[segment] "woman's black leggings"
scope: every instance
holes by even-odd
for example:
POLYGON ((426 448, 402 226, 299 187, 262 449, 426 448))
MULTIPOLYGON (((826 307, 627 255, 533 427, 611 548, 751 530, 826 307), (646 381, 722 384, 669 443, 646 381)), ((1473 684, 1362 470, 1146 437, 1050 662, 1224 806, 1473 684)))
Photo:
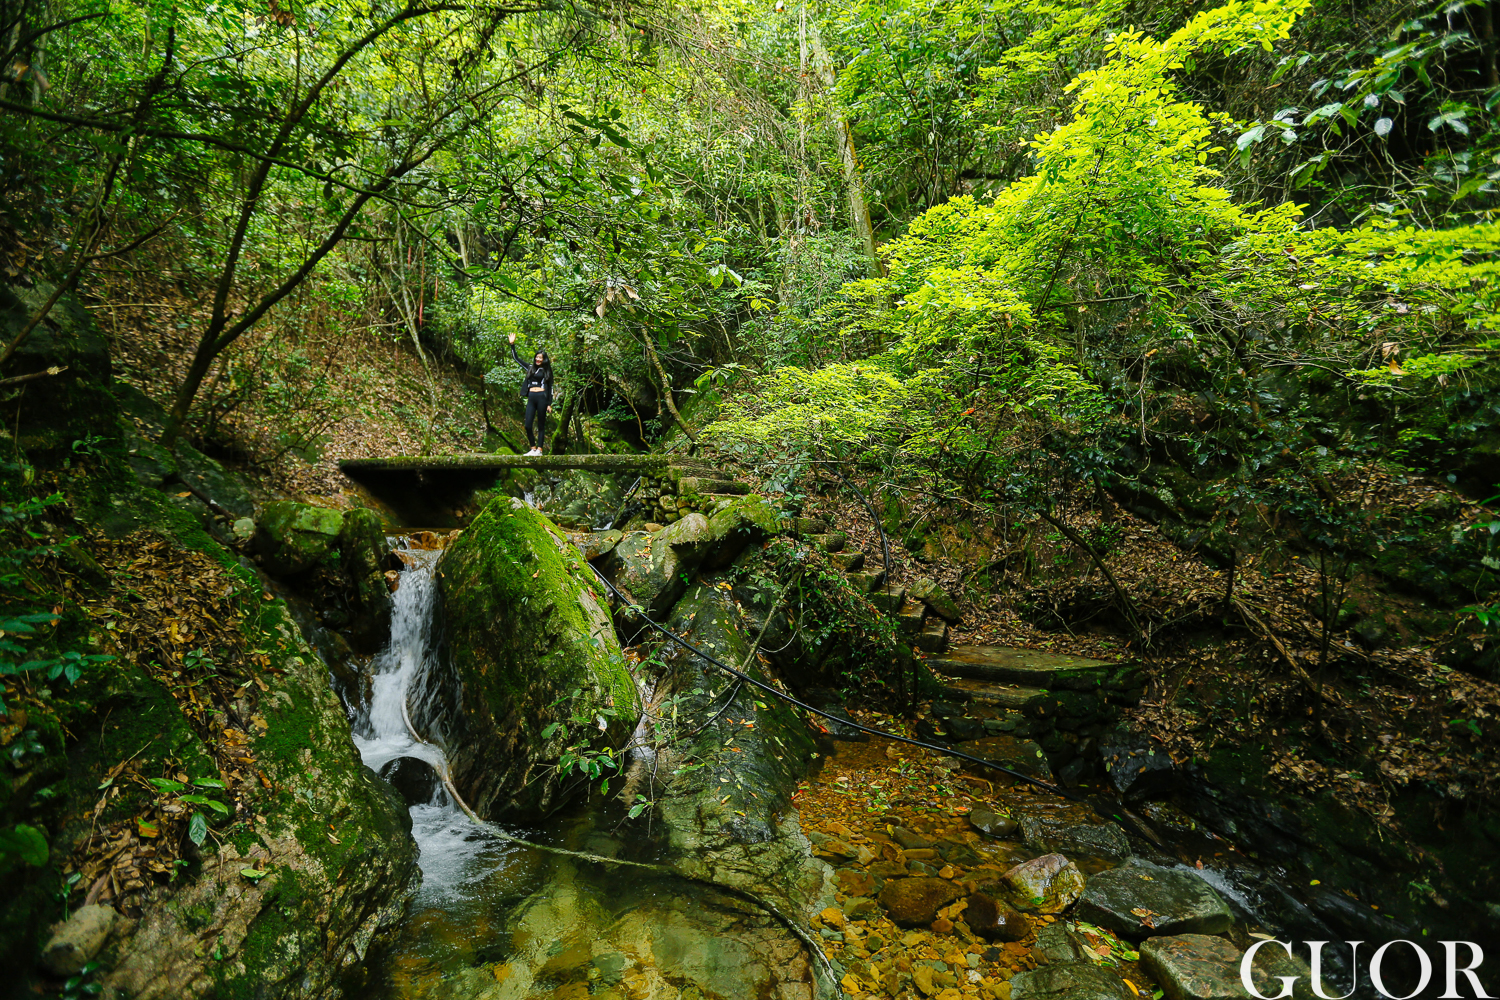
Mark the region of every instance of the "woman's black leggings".
POLYGON ((529 394, 525 409, 524 426, 528 442, 532 447, 536 447, 539 439, 545 445, 546 438, 547 404, 544 399, 545 394, 541 393, 529 394), (535 420, 537 426, 535 436, 533 432, 533 424, 535 420))

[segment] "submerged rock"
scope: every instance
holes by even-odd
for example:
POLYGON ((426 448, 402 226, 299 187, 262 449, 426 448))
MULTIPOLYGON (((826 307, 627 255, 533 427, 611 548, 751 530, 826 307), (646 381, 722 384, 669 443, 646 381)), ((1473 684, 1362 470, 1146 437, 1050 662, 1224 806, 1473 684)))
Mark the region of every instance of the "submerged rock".
POLYGON ((1014 942, 1022 940, 1031 932, 1030 924, 1026 917, 1005 903, 983 893, 974 893, 968 897, 967 906, 964 912, 964 919, 974 933, 991 940, 1014 942))
POLYGON ((963 895, 962 887, 949 880, 933 877, 915 877, 889 880, 881 890, 879 899, 897 925, 907 927, 928 926, 936 919, 938 911, 963 895))
POLYGON ((1233 922, 1231 910, 1208 883, 1190 872, 1166 868, 1135 859, 1123 867, 1102 872, 1091 877, 1078 905, 1077 916, 1125 937, 1138 941, 1148 936, 1190 933, 1214 935, 1227 931, 1233 922), (1147 911, 1150 923, 1143 923, 1142 910, 1147 911))
POLYGON ((1011 1000, 1135 1000, 1137 994, 1130 990, 1119 977, 1087 961, 1052 964, 1016 975, 1012 980, 1011 1000))
MULTIPOLYGON (((955 749, 970 756, 995 763, 1000 766, 1049 783, 1054 780, 1048 761, 1039 745, 1029 740, 1020 740, 1004 733, 958 744, 955 749)), ((993 777, 995 772, 978 765, 966 763, 966 767, 975 773, 987 777, 993 777)))
POLYGON ((1165 994, 1173 1000, 1214 1000, 1244 996, 1238 973, 1240 950, 1223 938, 1200 934, 1188 934, 1179 936, 1152 938, 1141 947, 1141 964, 1161 985, 1165 994))
POLYGON ((443 558, 439 576, 447 625, 446 638, 457 683, 456 719, 435 710, 416 722, 441 735, 449 750, 452 779, 469 806, 488 818, 541 816, 559 807, 580 783, 553 767, 566 748, 584 743, 592 750, 618 749, 629 739, 639 712, 639 694, 590 572, 577 549, 547 519, 518 500, 505 498, 489 504, 443 558))

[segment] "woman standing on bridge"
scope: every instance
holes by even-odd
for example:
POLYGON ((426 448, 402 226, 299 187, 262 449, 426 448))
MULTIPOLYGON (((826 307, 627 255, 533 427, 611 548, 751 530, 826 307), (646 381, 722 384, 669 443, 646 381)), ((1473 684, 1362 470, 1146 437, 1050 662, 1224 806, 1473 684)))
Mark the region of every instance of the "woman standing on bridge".
POLYGON ((515 346, 516 335, 512 332, 508 338, 513 357, 525 375, 522 388, 522 397, 525 402, 524 427, 531 448, 526 455, 533 456, 542 455, 546 437, 546 417, 551 411, 553 388, 553 371, 550 359, 546 352, 538 351, 535 355, 533 364, 528 365, 521 359, 515 346), (537 426, 535 435, 533 431, 534 420, 537 426))

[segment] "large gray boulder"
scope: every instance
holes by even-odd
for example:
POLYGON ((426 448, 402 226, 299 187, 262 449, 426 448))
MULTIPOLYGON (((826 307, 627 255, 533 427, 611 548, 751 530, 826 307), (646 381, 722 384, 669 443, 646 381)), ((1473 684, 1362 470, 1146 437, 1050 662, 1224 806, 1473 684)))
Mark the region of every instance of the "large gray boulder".
POLYGON ((489 818, 533 818, 555 811, 582 784, 577 778, 559 774, 554 766, 567 748, 581 743, 596 751, 620 749, 634 729, 641 705, 637 687, 589 568, 574 545, 552 522, 517 499, 504 498, 491 502, 444 556, 440 571, 448 647, 461 694, 451 717, 430 702, 433 710, 417 723, 440 735, 449 751, 453 781, 469 806, 489 818))
POLYGON ((1137 941, 1152 936, 1191 933, 1212 935, 1226 932, 1233 923, 1233 916, 1227 905, 1207 882, 1186 870, 1165 868, 1134 858, 1127 865, 1091 876, 1078 904, 1077 915, 1122 937, 1137 941), (1149 915, 1146 919, 1139 914, 1143 910, 1149 915))
MULTIPOLYGON (((662 754, 656 773, 670 776, 654 796, 643 786, 639 791, 655 799, 682 871, 776 899, 781 906, 796 910, 832 896, 827 867, 813 860, 790 799, 816 748, 815 739, 798 713, 787 704, 749 686, 740 685, 696 655, 674 644, 662 649, 669 670, 661 693, 677 695, 679 726, 688 738, 662 754)), ((750 652, 753 640, 741 612, 725 592, 708 582, 694 585, 676 606, 667 626, 698 649, 739 669, 750 659, 746 673, 764 679, 750 652)))
POLYGON ((643 609, 647 616, 655 620, 663 619, 687 589, 687 577, 700 563, 711 534, 709 520, 700 513, 692 513, 658 532, 639 531, 626 534, 600 562, 601 570, 621 592, 629 603, 643 609))

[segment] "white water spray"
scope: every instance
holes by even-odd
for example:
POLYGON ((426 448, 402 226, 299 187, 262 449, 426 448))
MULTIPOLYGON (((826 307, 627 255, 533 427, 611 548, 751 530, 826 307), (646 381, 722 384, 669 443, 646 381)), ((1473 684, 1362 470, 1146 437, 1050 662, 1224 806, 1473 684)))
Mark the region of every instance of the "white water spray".
MULTIPOLYGON (((432 765, 439 774, 447 774, 447 763, 439 747, 415 738, 409 725, 408 698, 419 688, 422 677, 437 664, 433 628, 437 597, 436 568, 443 549, 397 549, 404 566, 394 598, 390 642, 370 664, 370 700, 354 723, 353 736, 364 763, 378 772, 389 761, 402 757, 418 758, 432 765)), ((419 902, 434 906, 471 894, 465 890, 475 877, 495 869, 498 857, 515 850, 466 817, 440 785, 429 803, 412 805, 413 836, 418 845, 423 881, 419 902)))

